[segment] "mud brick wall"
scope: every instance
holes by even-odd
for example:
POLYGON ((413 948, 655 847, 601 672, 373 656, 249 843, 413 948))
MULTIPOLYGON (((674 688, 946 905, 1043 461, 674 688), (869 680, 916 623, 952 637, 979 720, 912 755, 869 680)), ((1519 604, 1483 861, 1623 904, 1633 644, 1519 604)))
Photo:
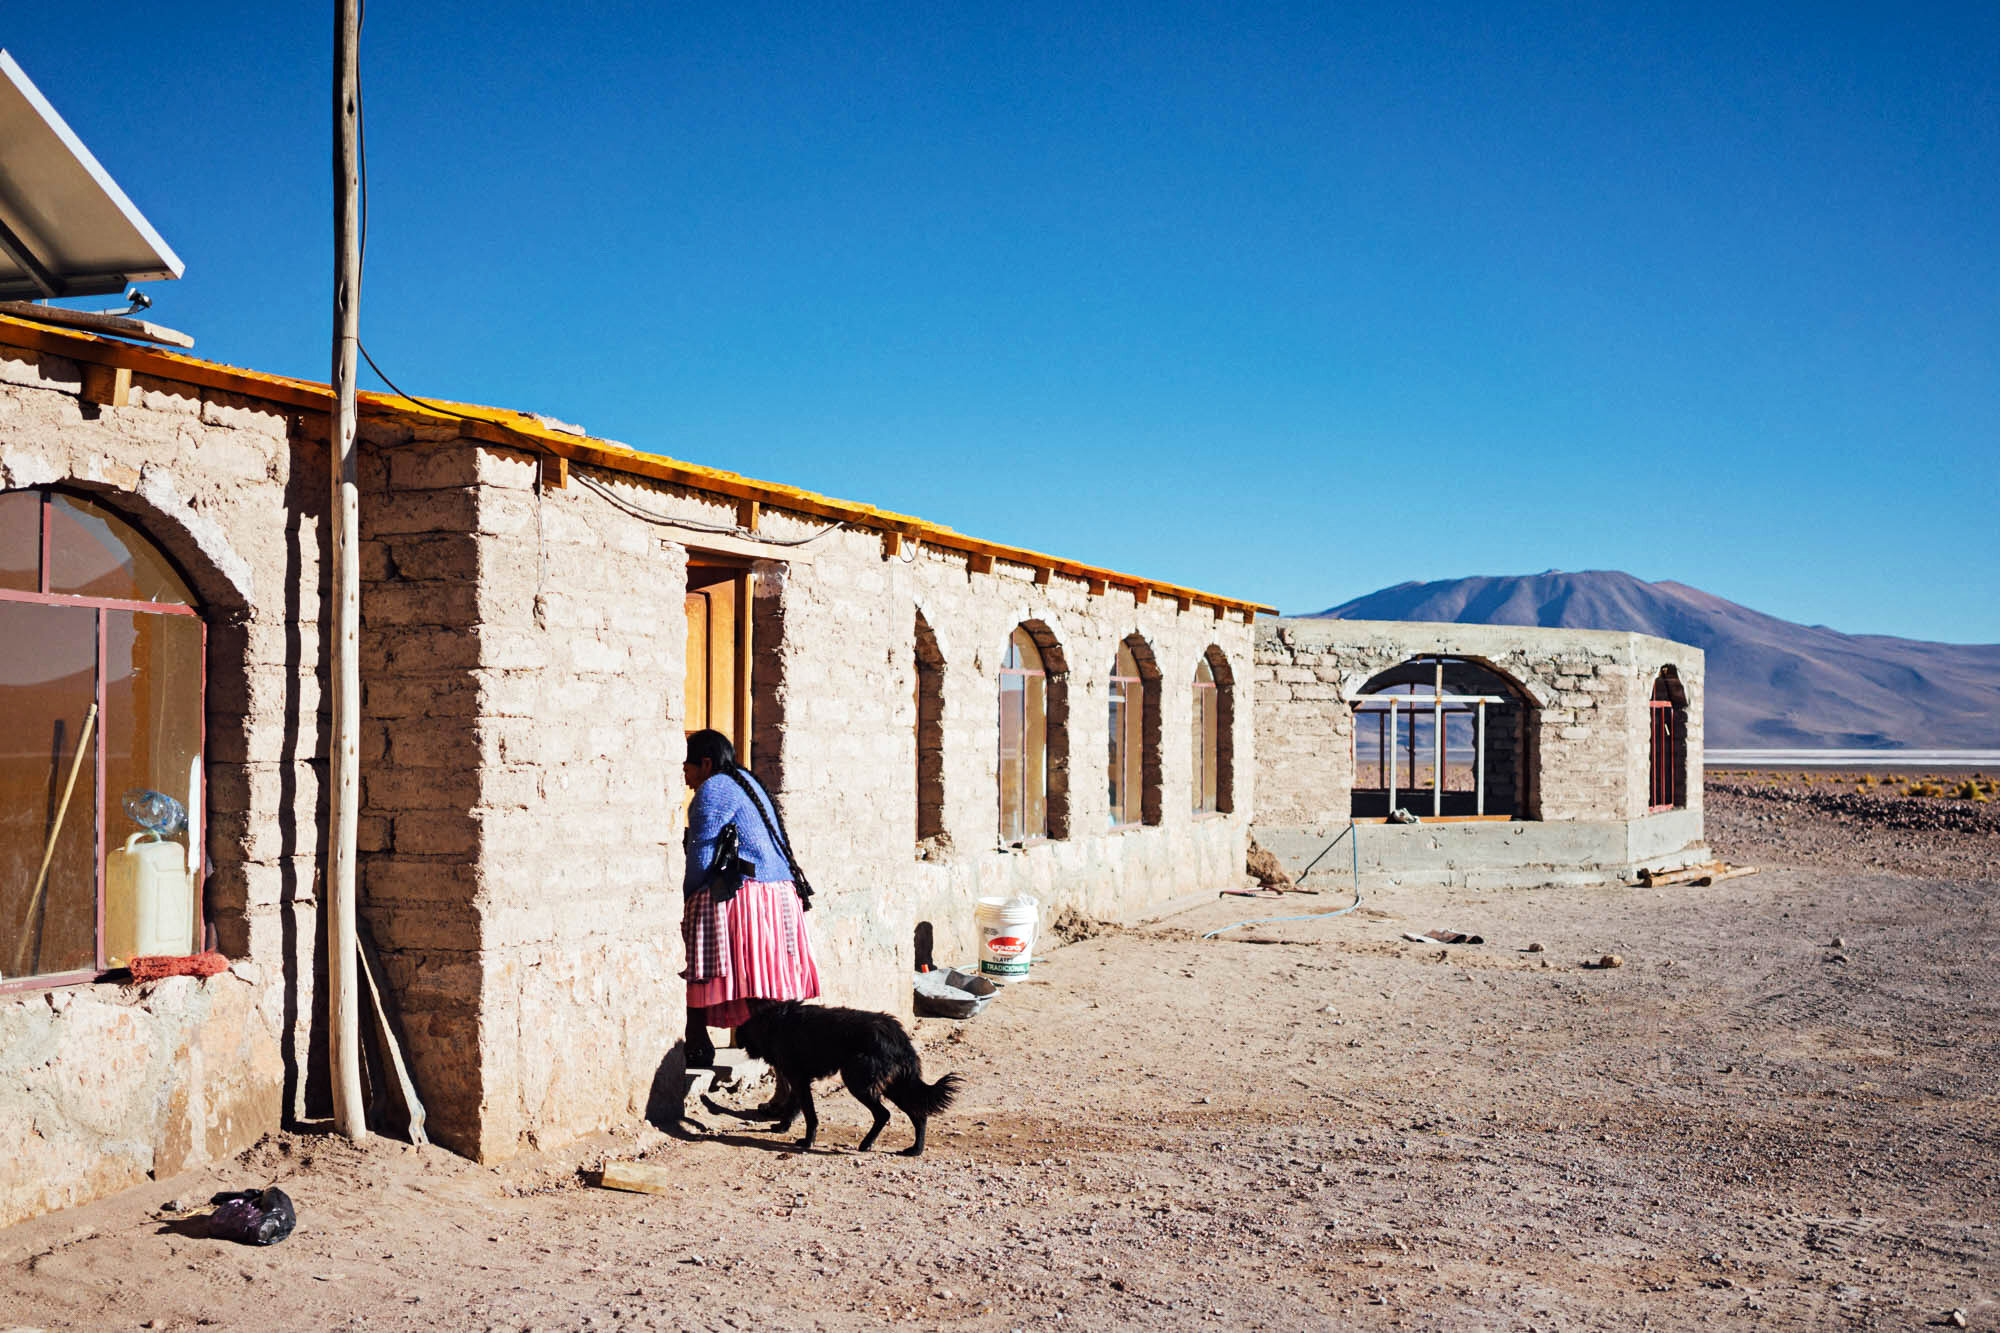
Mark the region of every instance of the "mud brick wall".
POLYGON ((207 923, 237 968, 206 982, 183 978, 133 989, 107 984, 0 995, 0 1225, 240 1150, 311 1101, 317 910, 315 870, 325 836, 320 785, 325 748, 318 596, 327 495, 324 462, 283 406, 136 374, 126 406, 83 401, 81 365, 44 352, 0 346, 0 490, 53 484, 86 494, 125 517, 180 564, 201 603, 206 627, 207 923))
POLYGON ((1662 666, 1674 665, 1689 696, 1688 795, 1691 810, 1700 806, 1702 656, 1699 649, 1639 634, 1524 627, 1278 619, 1258 626, 1256 653, 1256 742, 1261 766, 1259 824, 1317 826, 1346 822, 1354 779, 1353 702, 1371 677, 1415 656, 1441 654, 1478 659, 1515 682, 1534 701, 1526 719, 1527 817, 1548 821, 1628 821, 1646 816, 1649 730, 1646 704, 1662 666))
POLYGON ((438 443, 405 426, 369 425, 364 508, 364 915, 374 930, 408 1027, 416 1076, 439 1141, 485 1160, 641 1116, 680 1028, 678 872, 670 862, 679 783, 684 554, 587 491, 545 489, 533 456, 457 440, 438 443))
MULTIPOLYGON (((364 510, 367 725, 363 914, 377 933, 409 1028, 417 1076, 442 1141, 487 1159, 636 1118, 676 1070, 682 1023, 680 912, 685 570, 690 553, 717 549, 683 524, 732 526, 734 502, 674 486, 579 467, 564 488, 543 486, 535 459, 503 448, 371 424, 364 510)), ((1055 578, 1005 564, 975 574, 965 556, 919 548, 889 557, 880 535, 766 508, 755 545, 727 550, 754 570, 751 767, 773 790, 818 893, 809 919, 826 1000, 908 1014, 916 924, 931 921, 941 960, 971 961, 975 898, 1031 890, 1047 908, 1115 919, 1240 880, 1253 744, 1247 699, 1233 710, 1234 814, 1192 815, 1192 687, 1196 658, 1213 648, 1238 687, 1249 674, 1250 629, 1238 619, 1055 578), (1026 621, 1044 631, 1068 670, 1071 836, 1023 849, 998 847, 998 666, 1012 628, 1026 621), (1139 633, 1159 665, 1158 825, 1114 832, 1108 828, 1106 684, 1119 641, 1139 633), (939 828, 918 853, 918 613, 934 628, 926 649, 938 673, 929 772, 939 828)))

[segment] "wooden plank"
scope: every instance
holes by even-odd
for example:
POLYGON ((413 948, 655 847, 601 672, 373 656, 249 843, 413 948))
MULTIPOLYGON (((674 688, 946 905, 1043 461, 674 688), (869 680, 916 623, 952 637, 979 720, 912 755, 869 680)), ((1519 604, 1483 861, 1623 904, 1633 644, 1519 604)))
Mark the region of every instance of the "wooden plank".
POLYGON ((737 506, 737 526, 747 532, 757 532, 761 515, 761 502, 754 499, 739 499, 737 506))
POLYGON ((111 315, 18 301, 0 301, 0 312, 35 322, 79 329, 90 332, 140 340, 181 348, 193 348, 194 338, 181 332, 128 316, 111 315))
POLYGON ((541 485, 546 489, 567 489, 569 472, 569 460, 561 455, 550 453, 542 453, 538 456, 541 485))
POLYGON ((81 397, 86 401, 105 406, 122 407, 129 405, 132 372, 129 368, 86 364, 81 367, 81 397))
POLYGON ((1049 584, 1053 575, 1053 569, 1047 566, 1034 566, 1034 583, 1041 586, 1045 586, 1049 584))
POLYGON ((899 557, 902 549, 903 537, 900 532, 892 531, 885 531, 881 535, 883 558, 890 559, 899 557))
POLYGON ((1132 590, 1136 607, 1149 603, 1151 591, 1147 585, 1136 585, 1132 590))
POLYGON ((1107 582, 1104 578, 1092 577, 1087 580, 1087 594, 1092 597, 1100 597, 1105 595, 1107 590, 1107 582))
POLYGON ((679 1182, 685 1177, 685 1170, 677 1174, 663 1165, 633 1161, 616 1161, 607 1163, 600 1177, 601 1186, 608 1189, 662 1195, 676 1193, 679 1182))
POLYGON ((1227 609, 1223 604, 1217 603, 1213 608, 1213 617, 1216 621, 1220 621, 1224 619, 1226 615, 1227 609))
POLYGON ((383 970, 371 936, 365 925, 357 929, 357 941, 364 992, 378 1047, 385 1054, 388 1065, 388 1090, 401 1106, 410 1143, 421 1145, 429 1142, 425 1129, 426 1111, 408 1068, 399 1037, 400 1024, 393 1003, 381 981, 383 970))
POLYGON ((968 556, 968 570, 974 574, 989 574, 994 568, 994 558, 991 554, 975 552, 968 556))

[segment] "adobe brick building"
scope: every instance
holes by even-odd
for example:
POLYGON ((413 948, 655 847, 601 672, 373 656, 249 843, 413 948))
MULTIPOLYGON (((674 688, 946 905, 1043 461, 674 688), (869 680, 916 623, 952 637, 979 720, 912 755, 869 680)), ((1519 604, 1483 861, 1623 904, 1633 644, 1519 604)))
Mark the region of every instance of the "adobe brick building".
POLYGON ((1345 880, 1358 869, 1364 883, 1435 883, 1479 888, 1604 881, 1644 865, 1687 864, 1706 858, 1701 809, 1703 654, 1689 645, 1633 633, 1503 626, 1267 618, 1257 624, 1254 684, 1259 788, 1253 835, 1295 872, 1305 869, 1354 820, 1358 862, 1345 846, 1321 859, 1313 873, 1345 880), (1391 809, 1408 811, 1419 823, 1388 823, 1391 809))
MULTIPOLYGON (((1027 889, 1057 911, 1121 920, 1239 880, 1252 797, 1251 604, 982 541, 910 518, 629 450, 527 414, 362 395, 362 918, 380 949, 435 1138, 487 1160, 642 1116, 678 1068, 683 734, 705 724, 729 731, 779 799, 819 893, 810 921, 829 1000, 907 1013, 916 951, 968 960, 975 898, 1027 889)), ((0 1225, 226 1154, 325 1107, 318 870, 325 844, 326 652, 320 633, 327 499, 327 388, 0 316, 0 684, 9 701, 0 752, 0 1225), (134 853, 150 846, 183 868, 199 896, 181 935, 233 960, 222 976, 121 986, 113 921, 134 853), (186 825, 149 844, 122 804, 137 790, 158 790, 185 806, 186 825)))
MULTIPOLYGON (((819 893, 810 921, 828 999, 907 1014, 916 960, 969 961, 976 899, 1030 891, 1044 910, 1127 920, 1240 882, 1249 830, 1299 868, 1353 820, 1365 877, 1478 885, 1591 878, 1700 853, 1701 655, 1643 636, 1490 627, 1271 621, 1253 604, 979 540, 916 519, 627 449, 528 413, 362 395, 362 919, 377 944, 434 1138, 481 1160, 548 1145, 656 1111, 679 1071, 682 738, 701 725, 726 730, 779 799, 819 893), (1382 824, 1400 806, 1425 822, 1382 824)), ((327 652, 322 638, 329 390, 0 315, 0 903, 0 1225, 225 1155, 326 1109, 319 875, 326 840, 327 652), (211 944, 232 961, 222 976, 123 985, 119 906, 147 858, 188 877, 179 948, 211 944), (186 821, 149 841, 123 803, 139 790, 173 797, 186 821)))

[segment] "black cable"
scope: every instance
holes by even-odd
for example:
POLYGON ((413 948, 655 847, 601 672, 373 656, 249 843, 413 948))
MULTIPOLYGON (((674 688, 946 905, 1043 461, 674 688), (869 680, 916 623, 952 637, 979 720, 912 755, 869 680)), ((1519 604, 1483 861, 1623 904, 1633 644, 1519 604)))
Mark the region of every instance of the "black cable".
MULTIPOLYGON (((591 477, 578 473, 576 479, 629 515, 656 525, 687 529, 720 535, 744 537, 745 533, 740 527, 718 525, 656 513, 625 499, 591 477)), ((795 539, 777 539, 758 535, 745 537, 761 545, 777 547, 798 547, 820 539, 848 525, 842 520, 806 537, 795 539)))
POLYGON ((488 418, 458 412, 436 403, 421 399, 404 391, 380 369, 369 354, 364 343, 357 339, 357 347, 365 361, 391 391, 401 398, 426 409, 464 420, 494 424, 505 424, 493 422, 488 418))

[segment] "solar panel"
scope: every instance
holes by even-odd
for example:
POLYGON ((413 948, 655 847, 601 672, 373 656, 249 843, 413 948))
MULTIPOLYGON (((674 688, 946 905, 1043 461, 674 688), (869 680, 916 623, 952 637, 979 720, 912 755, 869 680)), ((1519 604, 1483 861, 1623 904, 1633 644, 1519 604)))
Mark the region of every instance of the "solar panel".
POLYGON ((185 267, 6 51, 0 49, 0 299, 32 299, 122 292, 129 282, 179 278, 185 267))

